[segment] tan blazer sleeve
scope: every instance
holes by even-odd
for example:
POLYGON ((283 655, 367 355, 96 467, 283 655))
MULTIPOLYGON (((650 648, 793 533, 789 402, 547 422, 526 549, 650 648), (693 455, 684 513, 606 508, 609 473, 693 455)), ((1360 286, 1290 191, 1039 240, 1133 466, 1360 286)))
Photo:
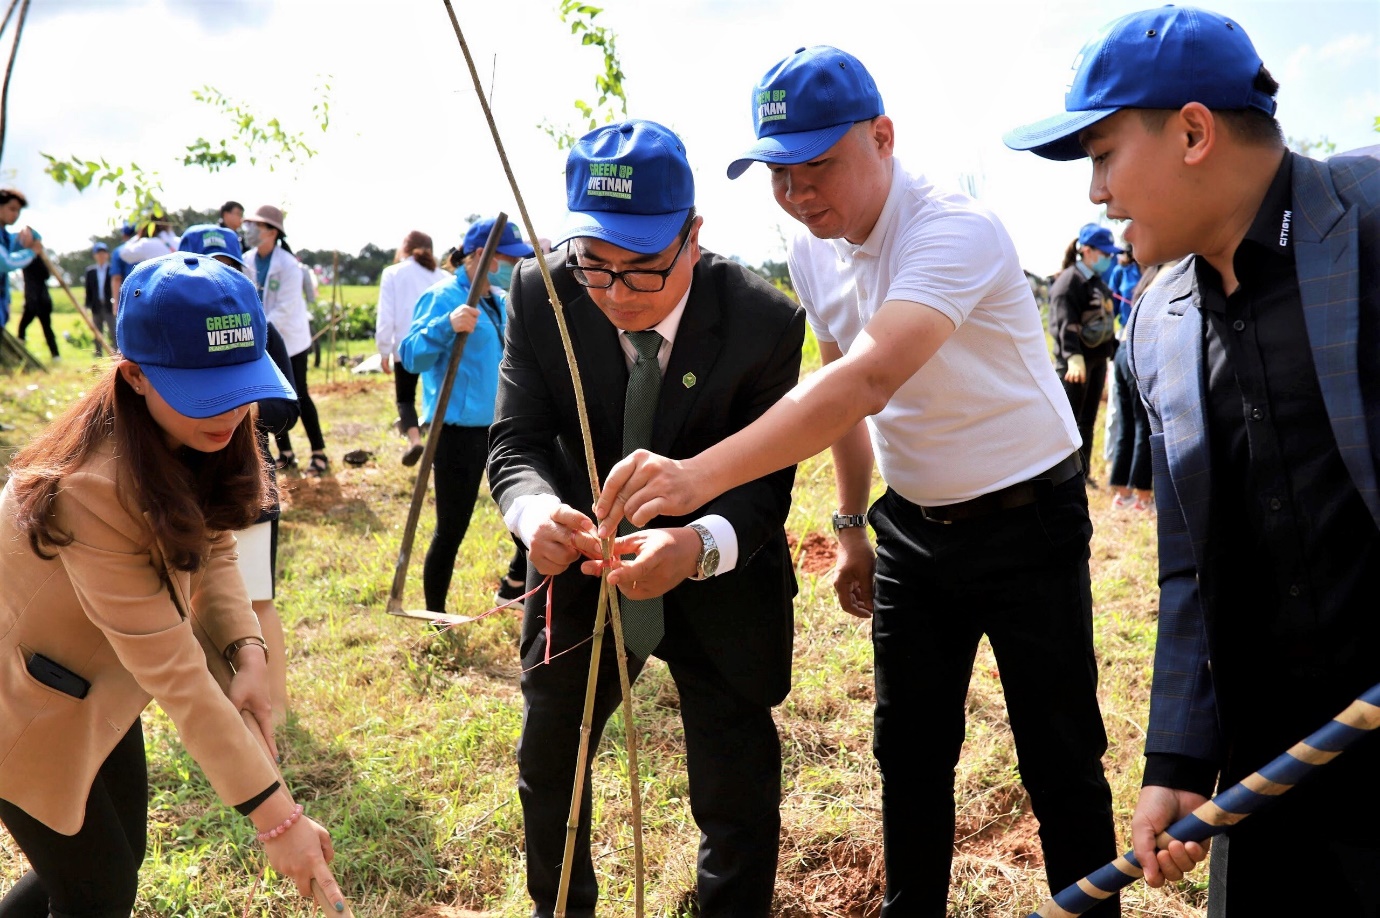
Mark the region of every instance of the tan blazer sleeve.
MULTIPOLYGON (((114 480, 101 474, 84 472, 69 476, 55 503, 56 522, 74 541, 57 550, 84 613, 104 634, 122 664, 172 719, 187 750, 200 765, 220 798, 230 806, 249 800, 279 778, 274 767, 261 750, 208 668, 208 661, 188 619, 183 617, 154 561, 153 537, 142 519, 131 514, 119 501, 114 480)), ((236 637, 259 633, 240 579, 220 576, 220 586, 204 577, 198 595, 206 596, 208 631, 213 641, 238 630, 236 637)), ((233 539, 227 535, 218 545, 217 570, 233 560, 233 539)))

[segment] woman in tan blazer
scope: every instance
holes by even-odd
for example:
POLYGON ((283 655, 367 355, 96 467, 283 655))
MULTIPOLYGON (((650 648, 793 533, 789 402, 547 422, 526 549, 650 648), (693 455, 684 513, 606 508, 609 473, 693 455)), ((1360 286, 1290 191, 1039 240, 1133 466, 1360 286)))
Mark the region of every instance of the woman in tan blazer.
POLYGON ((117 916, 132 912, 145 845, 148 791, 140 713, 155 698, 220 797, 252 819, 271 865, 309 896, 313 878, 340 911, 344 903, 327 865, 333 855, 329 835, 293 802, 274 765, 265 644, 236 565, 234 531, 252 523, 271 496, 255 441, 253 401, 295 396, 265 352, 266 321, 251 281, 209 257, 178 253, 140 263, 122 286, 116 338, 123 360, 15 457, 0 503, 0 802, 0 818, 33 867, 0 902, 0 916, 117 916))

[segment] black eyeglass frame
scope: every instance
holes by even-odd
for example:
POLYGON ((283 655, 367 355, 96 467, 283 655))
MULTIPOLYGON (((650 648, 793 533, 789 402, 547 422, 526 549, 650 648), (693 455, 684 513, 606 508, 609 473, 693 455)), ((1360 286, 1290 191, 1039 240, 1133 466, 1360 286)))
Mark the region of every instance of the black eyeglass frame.
POLYGON ((570 240, 566 242, 567 257, 565 266, 570 272, 573 279, 582 286, 591 289, 610 289, 616 281, 621 280, 628 289, 640 293, 656 293, 664 290, 667 279, 676 266, 687 245, 695 216, 692 212, 681 229, 681 242, 671 263, 664 269, 637 269, 622 271, 615 271, 605 268, 585 267, 579 265, 570 249, 570 240), (631 277, 657 277, 660 283, 653 289, 638 287, 627 279, 631 277), (591 283, 590 274, 607 278, 607 283, 591 283))

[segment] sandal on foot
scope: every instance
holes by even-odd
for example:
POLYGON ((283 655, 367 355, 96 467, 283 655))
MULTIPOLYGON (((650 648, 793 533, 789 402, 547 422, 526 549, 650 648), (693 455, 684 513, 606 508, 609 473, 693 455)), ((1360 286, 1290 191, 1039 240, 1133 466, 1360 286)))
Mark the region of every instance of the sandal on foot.
POLYGON ((329 474, 330 468, 328 457, 322 453, 313 452, 308 466, 304 474, 308 477, 318 477, 329 474))
POLYGON ((274 464, 276 470, 280 471, 284 471, 297 468, 298 464, 295 455, 291 450, 285 452, 281 452, 274 464))
POLYGON ((404 451, 401 457, 401 464, 408 467, 415 466, 422 456, 425 448, 423 443, 418 443, 410 446, 404 451))

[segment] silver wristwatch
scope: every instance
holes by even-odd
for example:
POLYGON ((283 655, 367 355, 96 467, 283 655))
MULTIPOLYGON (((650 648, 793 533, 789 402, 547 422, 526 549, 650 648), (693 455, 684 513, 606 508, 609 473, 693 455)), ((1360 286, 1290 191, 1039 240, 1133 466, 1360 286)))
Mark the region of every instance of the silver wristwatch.
POLYGON ((854 528, 866 526, 867 519, 865 514, 843 514, 835 512, 832 517, 832 521, 833 527, 836 532, 848 528, 854 528))
POLYGON ((698 523, 692 523, 688 526, 697 533, 701 541, 701 547, 697 562, 696 572, 689 579, 699 581, 705 580, 715 575, 720 561, 720 554, 716 541, 708 528, 698 523))

